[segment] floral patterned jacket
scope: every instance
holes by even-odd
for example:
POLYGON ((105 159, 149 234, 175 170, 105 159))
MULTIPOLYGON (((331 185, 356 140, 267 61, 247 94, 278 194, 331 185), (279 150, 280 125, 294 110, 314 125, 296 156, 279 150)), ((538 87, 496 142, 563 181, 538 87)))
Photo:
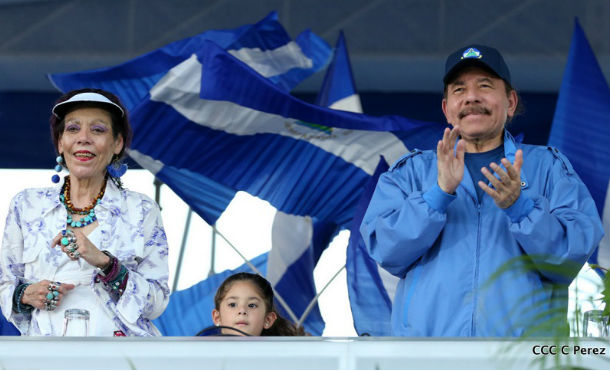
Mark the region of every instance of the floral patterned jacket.
MULTIPOLYGON (((101 282, 96 282, 96 270, 91 270, 90 288, 104 305, 104 310, 114 322, 126 335, 145 336, 161 335, 151 320, 160 316, 167 306, 170 293, 168 285, 168 247, 159 209, 155 202, 145 195, 127 190, 119 190, 112 182, 108 182, 103 198, 95 209, 101 234, 100 250, 108 250, 129 270, 129 279, 123 295, 119 297, 110 294, 101 282)), ((19 284, 25 282, 36 282, 54 277, 56 270, 69 258, 60 249, 51 247, 52 239, 65 227, 67 213, 58 196, 62 188, 60 184, 55 187, 23 190, 13 198, 7 218, 0 253, 0 305, 3 313, 24 335, 50 335, 50 323, 45 322, 45 316, 36 309, 30 314, 18 314, 13 311, 13 292, 19 284)))

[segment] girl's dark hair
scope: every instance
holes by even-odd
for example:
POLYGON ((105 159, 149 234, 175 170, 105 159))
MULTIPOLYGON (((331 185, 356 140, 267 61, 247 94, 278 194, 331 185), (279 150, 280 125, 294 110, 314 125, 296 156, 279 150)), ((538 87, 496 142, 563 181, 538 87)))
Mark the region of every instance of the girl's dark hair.
POLYGON ((274 302, 274 294, 270 283, 263 277, 259 275, 245 272, 241 272, 232 275, 225 279, 216 292, 214 299, 215 309, 219 310, 222 301, 234 283, 238 281, 249 281, 256 287, 263 300, 265 307, 265 312, 270 313, 272 312, 276 314, 277 318, 273 325, 267 329, 263 329, 261 336, 300 336, 305 335, 303 327, 298 327, 288 320, 282 317, 276 309, 274 302))

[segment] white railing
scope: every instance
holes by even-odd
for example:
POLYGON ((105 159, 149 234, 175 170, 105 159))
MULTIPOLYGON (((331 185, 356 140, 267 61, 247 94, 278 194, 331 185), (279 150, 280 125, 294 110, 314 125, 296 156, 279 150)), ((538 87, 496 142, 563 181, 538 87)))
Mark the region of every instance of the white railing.
POLYGON ((453 369, 551 369, 572 367, 609 370, 608 339, 565 339, 561 341, 550 339, 530 340, 496 339, 473 339, 349 338, 292 337, 276 338, 213 337, 121 338, 52 338, 0 337, 0 369, 453 369))

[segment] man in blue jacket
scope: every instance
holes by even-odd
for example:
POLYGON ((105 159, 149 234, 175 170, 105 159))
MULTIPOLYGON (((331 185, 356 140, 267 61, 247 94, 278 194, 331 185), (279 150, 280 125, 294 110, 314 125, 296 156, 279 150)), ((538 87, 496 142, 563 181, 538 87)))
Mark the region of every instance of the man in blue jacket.
POLYGON ((381 176, 361 226, 361 233, 371 256, 389 272, 401 278, 393 303, 392 318, 393 335, 401 336, 488 336, 554 335, 559 327, 565 335, 568 286, 601 239, 603 231, 594 201, 565 156, 555 148, 518 144, 505 128, 518 107, 518 95, 512 86, 509 70, 498 50, 481 45, 473 45, 458 50, 447 58, 444 80, 445 88, 442 109, 452 129, 447 128, 435 151, 414 151, 405 155, 381 176))

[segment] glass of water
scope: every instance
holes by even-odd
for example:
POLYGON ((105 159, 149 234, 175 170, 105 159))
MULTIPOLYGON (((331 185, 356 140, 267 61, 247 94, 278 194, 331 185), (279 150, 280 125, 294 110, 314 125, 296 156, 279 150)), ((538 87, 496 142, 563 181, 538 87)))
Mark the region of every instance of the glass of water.
POLYGON ((589 337, 607 337, 609 334, 609 315, 604 315, 602 310, 589 310, 584 313, 584 317, 583 328, 584 336, 589 337))
POLYGON ((64 313, 64 321, 63 336, 88 336, 89 318, 89 311, 82 309, 67 309, 64 313))

